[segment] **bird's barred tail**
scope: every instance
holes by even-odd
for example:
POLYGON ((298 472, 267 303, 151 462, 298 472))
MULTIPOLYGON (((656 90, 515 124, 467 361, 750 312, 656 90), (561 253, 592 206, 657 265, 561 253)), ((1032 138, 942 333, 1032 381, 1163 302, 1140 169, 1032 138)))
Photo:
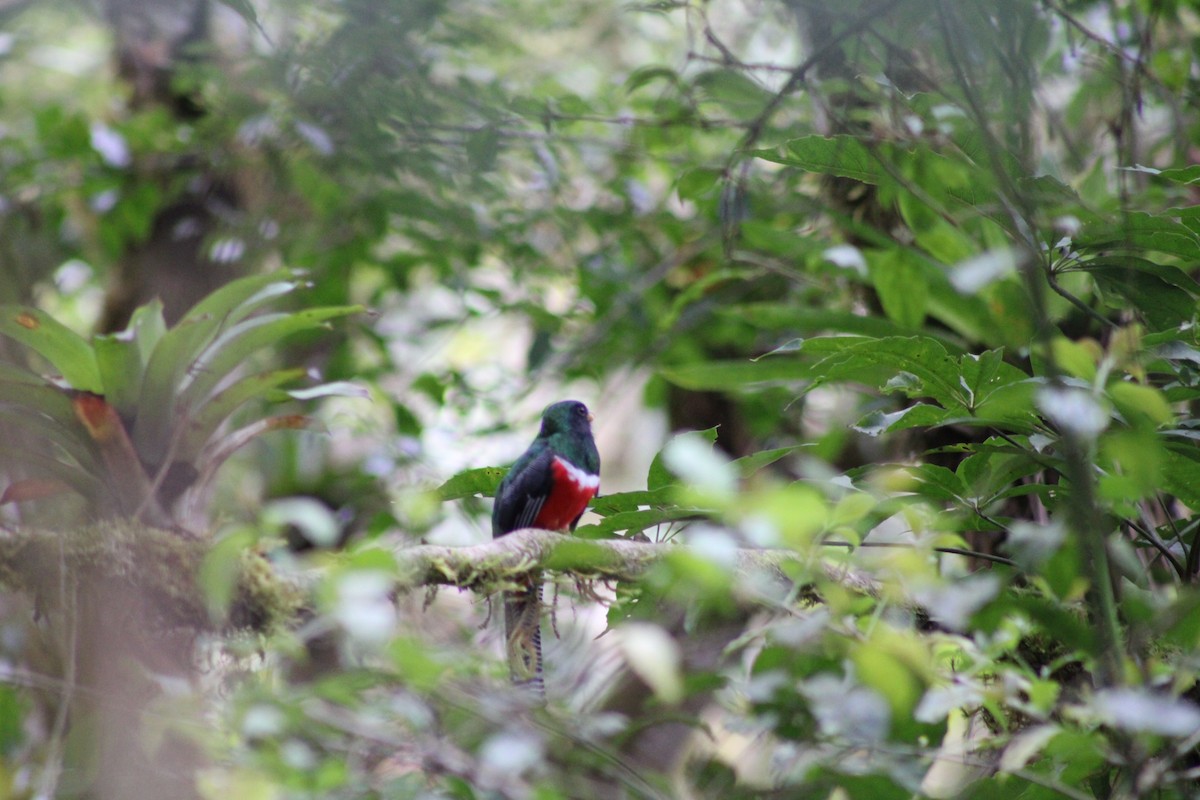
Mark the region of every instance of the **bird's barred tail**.
POLYGON ((527 687, 536 701, 544 703, 545 695, 543 675, 541 636, 541 616, 542 582, 540 574, 536 573, 521 581, 523 587, 502 593, 505 623, 506 654, 513 682, 518 686, 527 687))

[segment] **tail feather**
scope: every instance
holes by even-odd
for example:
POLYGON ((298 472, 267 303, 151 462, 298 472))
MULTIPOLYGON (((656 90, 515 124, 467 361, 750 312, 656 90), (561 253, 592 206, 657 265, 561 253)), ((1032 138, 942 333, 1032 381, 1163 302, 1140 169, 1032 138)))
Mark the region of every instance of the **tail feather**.
POLYGON ((529 577, 522 587, 502 593, 505 623, 506 655, 514 685, 529 687, 537 701, 545 700, 542 656, 541 633, 542 580, 539 573, 529 577))

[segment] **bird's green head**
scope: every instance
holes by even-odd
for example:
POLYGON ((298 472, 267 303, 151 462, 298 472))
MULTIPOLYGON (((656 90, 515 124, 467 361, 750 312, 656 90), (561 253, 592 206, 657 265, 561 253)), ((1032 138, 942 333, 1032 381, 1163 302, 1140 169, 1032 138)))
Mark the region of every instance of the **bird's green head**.
POLYGON ((587 407, 581 402, 573 400, 567 400, 552 404, 543 412, 542 421, 539 437, 547 437, 560 433, 573 433, 590 435, 592 416, 587 407))

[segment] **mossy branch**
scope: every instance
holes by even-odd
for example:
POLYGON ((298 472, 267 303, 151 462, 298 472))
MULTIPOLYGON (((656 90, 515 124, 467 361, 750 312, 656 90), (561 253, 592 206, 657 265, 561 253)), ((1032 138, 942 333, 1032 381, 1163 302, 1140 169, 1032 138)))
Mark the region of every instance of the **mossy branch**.
MULTIPOLYGON (((674 555, 698 554, 686 545, 625 540, 587 540, 548 530, 524 529, 482 544, 456 547, 429 545, 401 547, 394 551, 401 573, 400 583, 405 586, 448 585, 474 589, 490 590, 534 571, 567 573, 580 579, 635 580, 641 578, 657 564, 674 555)), ((739 548, 735 551, 733 569, 738 577, 766 573, 782 579, 793 579, 809 570, 818 568, 826 579, 834 580, 858 592, 877 594, 875 581, 820 560, 813 564, 812 559, 792 550, 739 548)))
POLYGON ((163 629, 186 628, 201 630, 228 627, 264 630, 290 622, 304 604, 303 590, 278 574, 260 552, 248 549, 230 567, 237 570, 227 609, 214 609, 198 579, 212 542, 185 536, 178 532, 128 521, 106 521, 58 530, 32 527, 0 528, 0 585, 30 596, 40 614, 53 615, 58 612, 60 587, 65 579, 81 585, 124 587, 130 597, 138 597, 146 620, 163 629))

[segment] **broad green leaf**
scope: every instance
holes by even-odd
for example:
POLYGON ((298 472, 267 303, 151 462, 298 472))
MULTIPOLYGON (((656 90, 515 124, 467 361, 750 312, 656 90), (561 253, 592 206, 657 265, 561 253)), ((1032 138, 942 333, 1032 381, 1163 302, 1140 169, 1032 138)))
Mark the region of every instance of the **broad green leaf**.
POLYGON ((879 183, 885 174, 879 158, 858 139, 847 135, 828 137, 812 135, 791 140, 781 147, 771 150, 757 150, 752 153, 756 157, 817 173, 849 178, 871 184, 879 183))
POLYGON ((1002 348, 975 354, 966 354, 960 358, 960 384, 963 388, 965 405, 969 410, 976 411, 987 404, 989 397, 1001 389, 1028 380, 1029 376, 1019 369, 1004 361, 1002 348))
POLYGON ((32 349, 53 366, 70 387, 78 390, 99 393, 104 391, 93 351, 85 339, 41 310, 13 305, 0 305, 0 333, 9 337, 32 349))
POLYGON ((1132 211, 1125 214, 1117 223, 1103 219, 1087 224, 1076 239, 1075 245, 1098 251, 1108 250, 1114 247, 1128 247, 1138 251, 1155 251, 1177 256, 1189 261, 1196 261, 1200 254, 1200 240, 1196 233, 1183 224, 1166 216, 1154 215, 1144 212, 1132 211))
POLYGON ((872 437, 888 433, 919 427, 931 427, 939 425, 955 417, 953 412, 926 403, 918 403, 895 412, 874 411, 863 417, 853 425, 853 429, 872 437))
MULTIPOLYGON (((930 396, 946 409, 966 408, 959 378, 959 367, 939 342, 928 337, 890 337, 885 339, 861 341, 818 362, 810 370, 817 382, 835 382, 850 381, 877 387, 884 391, 900 391, 910 397, 930 396)), ((818 340, 808 340, 807 345, 818 340)))
POLYGON ((502 479, 508 472, 508 468, 488 467, 465 470, 453 476, 435 490, 443 501, 455 500, 480 495, 487 497, 493 497, 502 479))
POLYGON ((589 506, 590 510, 602 516, 606 516, 622 512, 639 510, 643 506, 656 506, 667 505, 673 502, 674 495, 671 487, 665 486, 655 490, 640 490, 603 495, 593 498, 589 506))
POLYGON ((578 526, 574 534, 584 538, 605 538, 622 531, 629 535, 642 532, 650 528, 683 520, 694 519, 711 515, 711 510, 694 507, 672 506, 620 512, 606 516, 599 523, 578 526))
POLYGON ((670 441, 654 458, 650 466, 647 478, 647 488, 652 491, 677 483, 675 476, 667 467, 663 459, 663 454, 673 441, 682 437, 697 437, 708 442, 710 446, 716 443, 717 437, 717 427, 700 431, 691 431, 679 434, 670 441))
POLYGON ((925 317, 928 288, 924 267, 916 256, 903 249, 896 248, 883 251, 868 251, 869 274, 885 313, 902 328, 913 329, 920 327, 925 317))
POLYGON ((994 501, 995 497, 1003 492, 1016 481, 1043 469, 1042 463, 1024 454, 1018 454, 983 451, 968 456, 959 464, 956 473, 966 488, 969 495, 979 506, 983 507, 994 501))
POLYGON ((932 464, 921 464, 913 467, 907 467, 904 471, 914 479, 920 487, 919 492, 928 497, 941 501, 961 502, 967 493, 967 489, 962 480, 958 475, 947 468, 932 464))
POLYGON ((1161 475, 1164 491, 1178 498, 1191 509, 1200 508, 1200 456, 1194 446, 1183 446, 1169 443, 1165 449, 1165 456, 1161 475))
POLYGON ((1157 330, 1175 328, 1192 320, 1196 310, 1196 302, 1193 294, 1150 274, 1120 269, 1102 270, 1088 270, 1111 305, 1120 309, 1132 308, 1142 315, 1149 325, 1157 330), (1117 298, 1121 298, 1124 302, 1113 302, 1117 298))
POLYGON ((1186 184, 1192 184, 1200 182, 1200 165, 1191 165, 1187 167, 1161 170, 1155 172, 1159 177, 1179 183, 1186 184))
POLYGON ((1174 421, 1175 414, 1161 392, 1154 387, 1121 381, 1110 384, 1107 388, 1107 393, 1117 409, 1127 421, 1134 425, 1140 418, 1146 419, 1154 426, 1164 425, 1174 421))

